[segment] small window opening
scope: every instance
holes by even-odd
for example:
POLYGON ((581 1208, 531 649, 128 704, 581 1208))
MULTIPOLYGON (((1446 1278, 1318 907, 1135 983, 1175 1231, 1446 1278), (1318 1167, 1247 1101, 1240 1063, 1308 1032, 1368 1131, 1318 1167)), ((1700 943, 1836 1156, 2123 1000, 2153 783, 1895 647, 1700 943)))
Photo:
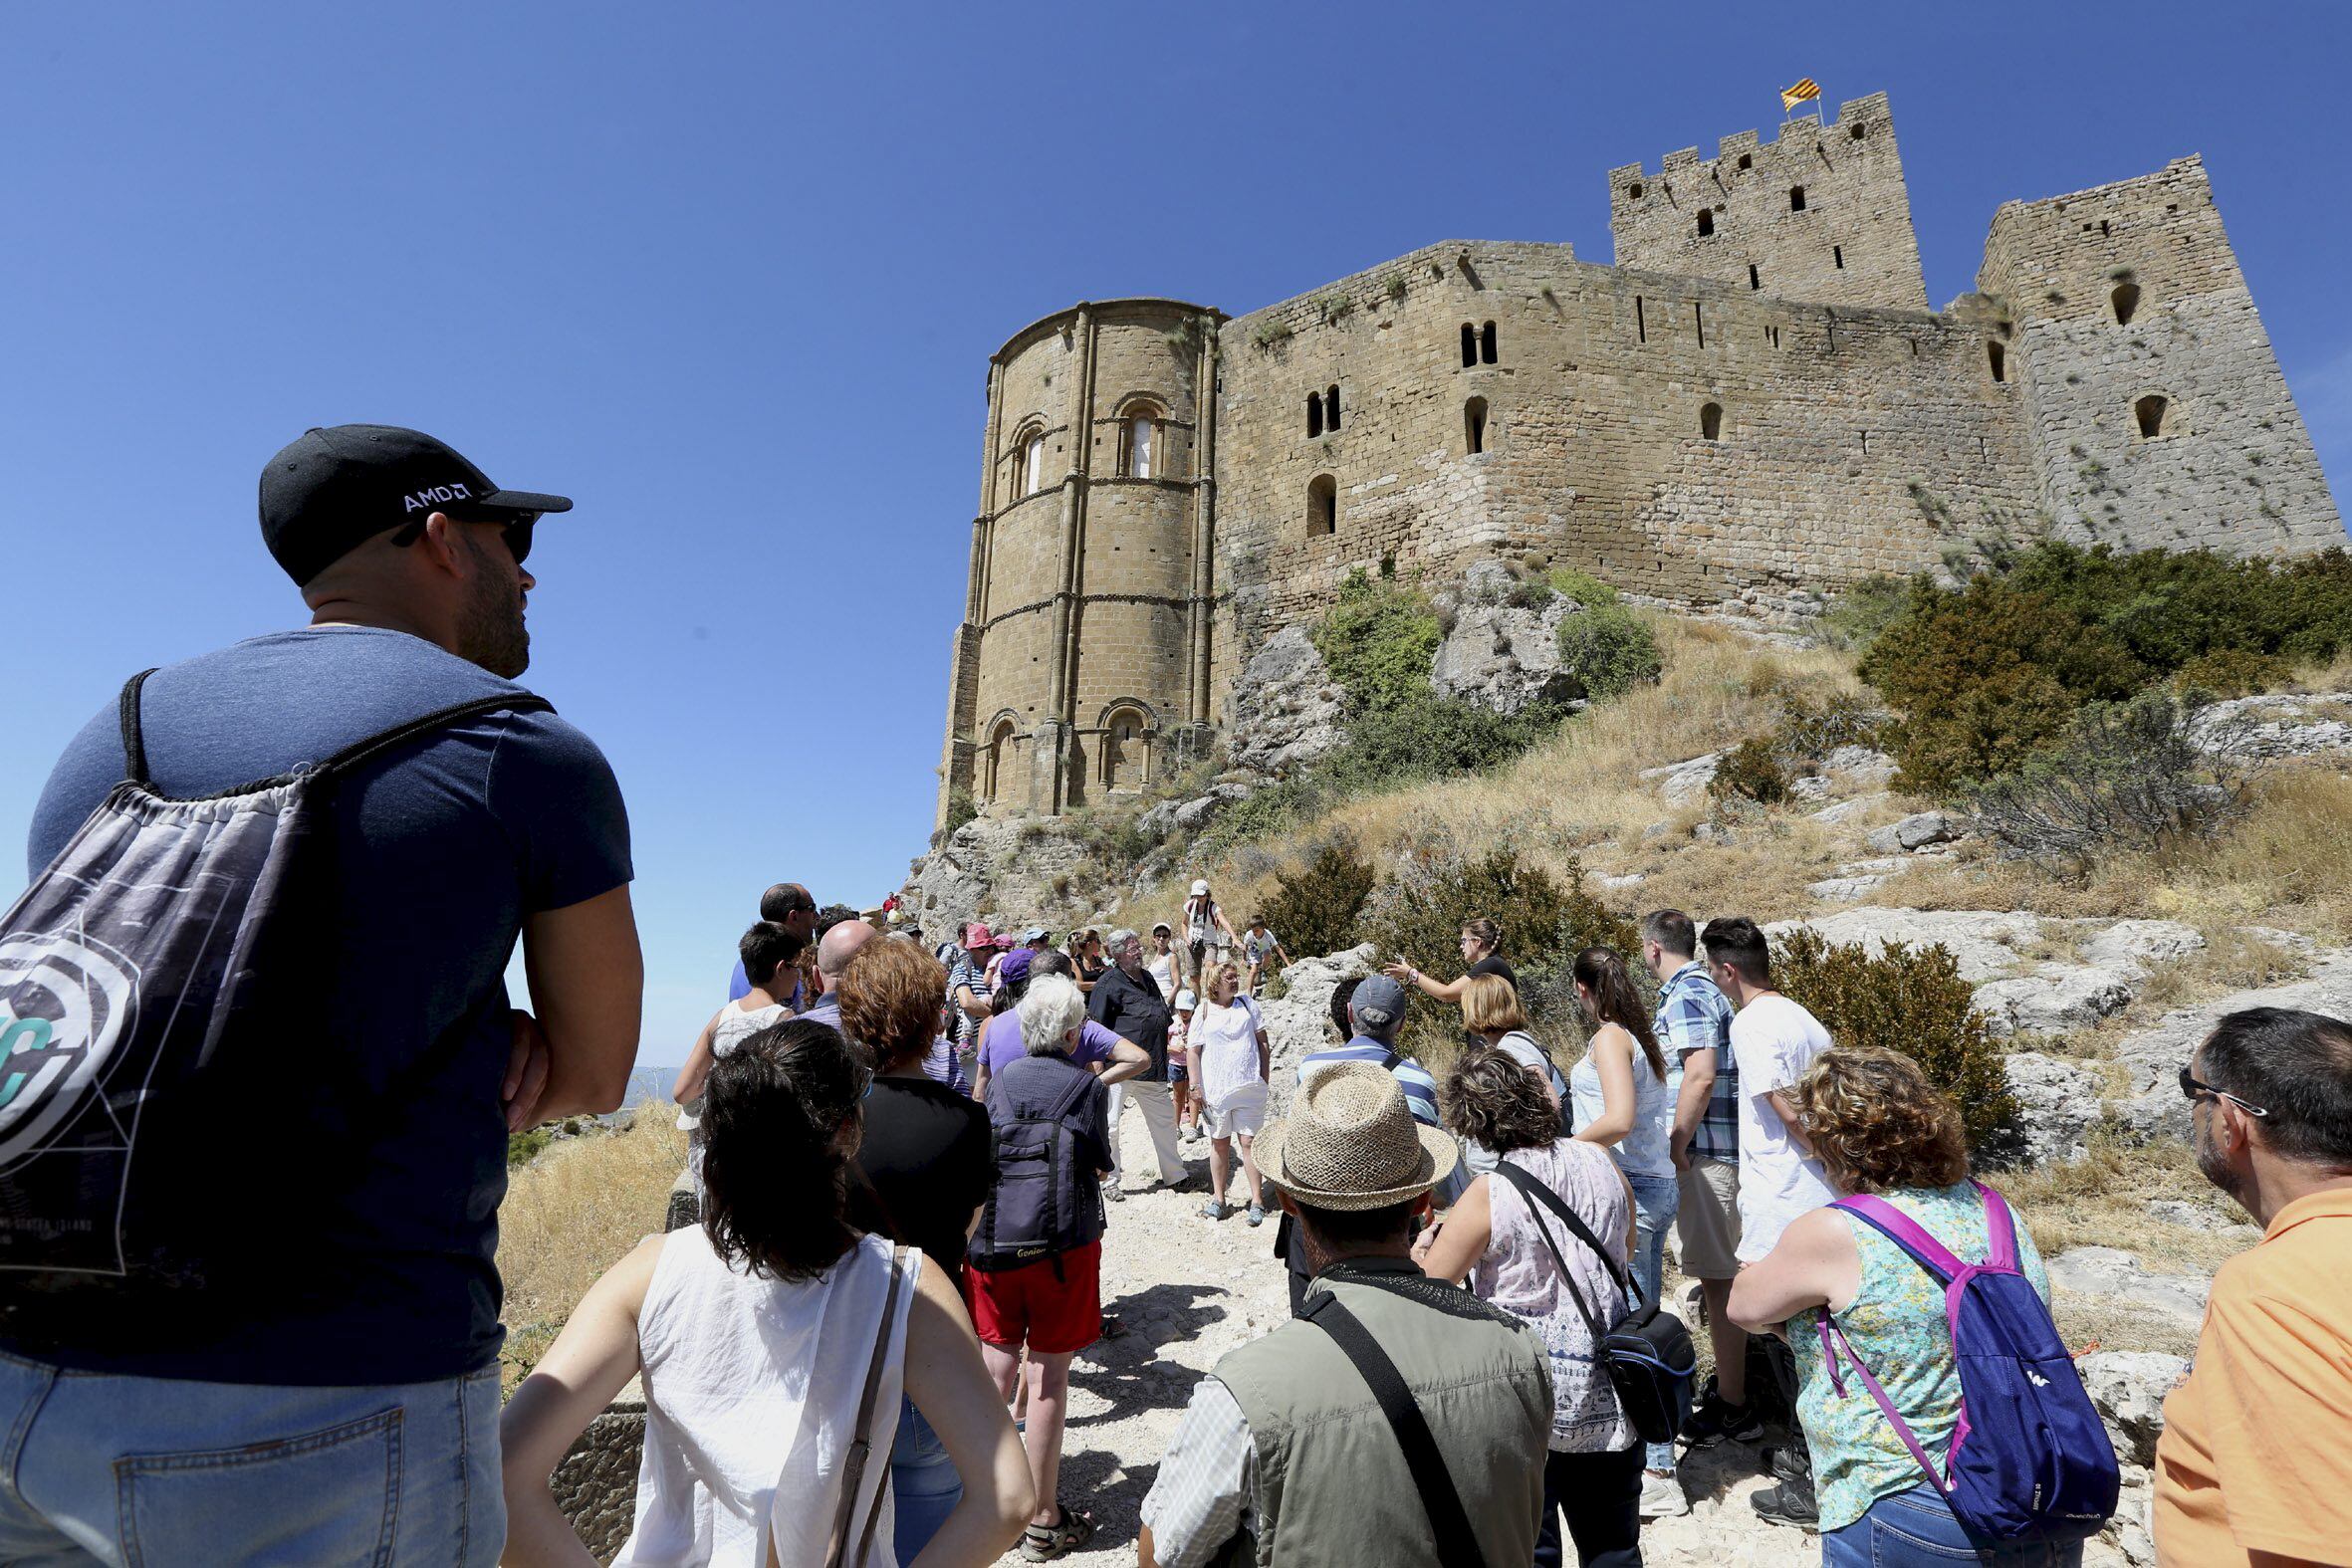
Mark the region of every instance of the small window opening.
POLYGON ((1860 442, 1862 455, 1867 456, 1869 451, 1869 433, 1867 429, 1863 429, 1860 433, 1860 442))
POLYGON ((1836 270, 1843 270, 1844 266, 1841 246, 1833 246, 1833 260, 1836 270))
POLYGON ((1988 341, 1989 364, 1993 380, 1997 383, 2005 382, 2005 346, 1998 341, 1988 341))
POLYGON ((1646 323, 1644 311, 1644 302, 1642 297, 1637 296, 1635 300, 1637 331, 1637 339, 1642 342, 1646 342, 1646 323))
POLYGON ((1475 366, 1478 362, 1478 336, 1475 328, 1470 324, 1465 323, 1461 328, 1461 342, 1462 362, 1465 367, 1475 366))
POLYGON ((2111 229, 2109 220, 2101 219, 2099 225, 2100 231, 2103 237, 2111 237, 2111 229))
POLYGON ((1806 210, 1806 197, 1805 188, 1801 185, 1790 187, 1789 196, 1789 208, 1791 212, 1800 212, 1806 210))
POLYGON ((1158 419, 1152 411, 1139 411, 1130 415, 1123 424, 1121 432, 1124 449, 1121 470, 1128 478, 1147 479, 1153 476, 1154 449, 1158 419))
POLYGON ((1641 183, 1637 182, 1627 185, 1625 194, 1629 200, 1640 200, 1644 193, 1644 187, 1641 183))
POLYGON ((1307 492, 1307 533, 1309 537, 1331 536, 1335 533, 1336 509, 1336 492, 1335 481, 1331 475, 1318 475, 1310 481, 1307 492))
POLYGON ((2139 435, 2147 440, 2162 437, 2168 409, 2168 399, 2160 394, 2150 394, 2139 399, 2132 405, 2139 435))
POLYGON ((1910 349, 1912 357, 1917 358, 1921 357, 1921 350, 1919 340, 1914 338, 1910 340, 1910 349))
POLYGON ((1480 351, 1482 362, 1494 365, 1498 360, 1498 336, 1496 324, 1490 320, 1484 324, 1480 336, 1480 351))
POLYGON ((1022 496, 1032 495, 1044 490, 1045 439, 1042 432, 1031 436, 1024 446, 1022 496))
POLYGON ((1751 154, 1743 153, 1738 157, 1737 168, 1741 170, 1749 170, 1753 168, 1753 158, 1751 154))
POLYGON ((1700 302, 1694 302, 1694 318, 1698 347, 1705 348, 1706 340, 1703 306, 1700 302))
POLYGON ((1339 389, 1335 384, 1328 387, 1324 395, 1324 422, 1326 430, 1336 432, 1340 427, 1340 398, 1339 389))
POLYGON ((1318 395, 1310 392, 1306 397, 1306 432, 1309 439, 1321 436, 1324 429, 1324 420, 1322 400, 1318 395))
POLYGON ((2111 304, 2117 325, 2129 325, 2135 316, 2142 292, 2136 284, 2124 283, 2111 292, 2111 304))
POLYGON ((1752 291, 1761 290, 1761 280, 1758 265, 1751 263, 1748 268, 1749 280, 1752 291))
POLYGON ((1708 237, 1714 235, 1715 227, 1712 210, 1702 208, 1697 216, 1697 234, 1701 237, 1708 237))
POLYGON ((1484 452, 1488 412, 1488 404, 1485 398, 1471 398, 1465 404, 1465 448, 1467 454, 1476 455, 1484 452))
POLYGON ((1767 325, 1766 331, 1770 342, 1776 349, 1780 344, 1780 333, 1777 324, 1767 325))
POLYGON ((1858 141, 1865 138, 1865 123, 1857 122, 1849 126, 1849 135, 1850 139, 1858 141))
POLYGON ((1710 402, 1702 406, 1700 413, 1701 433, 1704 440, 1720 441, 1723 413, 1720 403, 1710 402))

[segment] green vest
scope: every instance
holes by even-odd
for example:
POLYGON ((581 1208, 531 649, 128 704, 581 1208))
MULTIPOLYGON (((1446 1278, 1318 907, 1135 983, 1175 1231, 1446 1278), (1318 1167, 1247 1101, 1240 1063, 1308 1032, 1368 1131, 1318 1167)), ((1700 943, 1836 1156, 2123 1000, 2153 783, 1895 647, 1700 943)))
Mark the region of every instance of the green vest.
MULTIPOLYGON (((1295 1321, 1225 1355, 1213 1369, 1248 1421, 1254 1445, 1256 1541, 1239 1540, 1225 1560, 1268 1568, 1360 1568, 1381 1564, 1428 1564, 1437 1561, 1433 1530, 1394 1432, 1364 1380, 1330 1336, 1309 1322, 1295 1321)), ((1394 1362, 1435 1438, 1489 1568, 1520 1568, 1532 1560, 1553 1410, 1548 1358, 1540 1340, 1525 1322, 1396 1258, 1337 1263, 1317 1276, 1310 1291, 1332 1290, 1394 1362)))

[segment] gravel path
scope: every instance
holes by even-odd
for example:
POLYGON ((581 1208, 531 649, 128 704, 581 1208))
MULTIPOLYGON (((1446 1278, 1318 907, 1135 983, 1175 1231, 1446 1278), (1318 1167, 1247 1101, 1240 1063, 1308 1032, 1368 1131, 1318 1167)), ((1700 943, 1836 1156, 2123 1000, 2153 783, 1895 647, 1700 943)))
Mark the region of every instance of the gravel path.
MULTIPOLYGON (((1133 1564, 1140 1509, 1195 1383, 1226 1351, 1289 1321, 1286 1270, 1272 1254, 1276 1219, 1252 1230, 1240 1211, 1215 1224, 1200 1213, 1206 1199, 1207 1143, 1183 1145, 1193 1183, 1191 1190, 1139 1189, 1152 1167, 1151 1147, 1137 1117, 1127 1117, 1122 1148, 1129 1186, 1126 1201, 1109 1209, 1102 1266, 1103 1306, 1123 1319, 1126 1332, 1083 1351, 1074 1362, 1060 1490, 1064 1500, 1093 1516, 1098 1530, 1091 1546, 1062 1560, 1074 1564, 1133 1564)), ((1688 1517, 1650 1521, 1644 1532, 1644 1560, 1653 1568, 1813 1568, 1820 1560, 1816 1536, 1760 1522, 1746 1499, 1766 1484, 1755 1446, 1726 1445, 1690 1456, 1682 1473, 1695 1507, 1688 1517)), ((2093 1541, 2085 1564, 2120 1563, 2111 1547, 2093 1541)), ((1237 1169, 1232 1192, 1245 1192, 1237 1169)), ((1670 1300, 1681 1282, 1669 1279, 1670 1300)))

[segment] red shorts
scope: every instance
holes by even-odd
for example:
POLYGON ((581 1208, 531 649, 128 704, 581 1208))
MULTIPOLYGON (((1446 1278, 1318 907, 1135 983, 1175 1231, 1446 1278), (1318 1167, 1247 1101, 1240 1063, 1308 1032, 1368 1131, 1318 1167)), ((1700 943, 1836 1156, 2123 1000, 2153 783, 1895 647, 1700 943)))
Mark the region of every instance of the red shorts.
POLYGON ((1084 1349, 1100 1336, 1099 1266, 1101 1245, 1099 1239, 1058 1256, 1003 1271, 966 1266, 965 1296, 979 1340, 1008 1350, 1026 1344, 1034 1354, 1062 1354, 1084 1349))

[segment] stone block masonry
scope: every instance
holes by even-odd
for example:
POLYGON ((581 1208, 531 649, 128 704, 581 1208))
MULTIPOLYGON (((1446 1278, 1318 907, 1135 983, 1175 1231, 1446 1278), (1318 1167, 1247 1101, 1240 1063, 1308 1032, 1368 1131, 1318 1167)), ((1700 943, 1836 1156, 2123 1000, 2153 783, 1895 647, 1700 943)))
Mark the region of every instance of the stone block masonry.
POLYGON ((2342 545, 2343 527, 2196 159, 2075 195, 2006 204, 1995 215, 1976 294, 1929 311, 1890 103, 1879 93, 1777 128, 1608 173, 1614 266, 1581 261, 1567 244, 1444 241, 1240 318, 1166 299, 1086 303, 1025 328, 993 357, 965 614, 953 643, 939 821, 966 791, 983 811, 1058 811, 1129 795, 1212 747, 1235 678, 1268 635, 1318 615, 1351 570, 1440 581, 1481 559, 1542 556, 1667 605, 1782 605, 2037 537, 2296 555, 2342 545))

